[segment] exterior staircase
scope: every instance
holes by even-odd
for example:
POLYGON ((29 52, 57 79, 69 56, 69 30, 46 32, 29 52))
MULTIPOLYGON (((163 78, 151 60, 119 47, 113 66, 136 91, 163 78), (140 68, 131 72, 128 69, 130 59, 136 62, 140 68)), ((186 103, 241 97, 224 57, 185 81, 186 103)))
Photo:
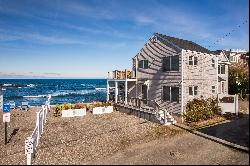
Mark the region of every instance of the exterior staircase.
MULTIPOLYGON (((147 119, 147 120, 159 123, 163 125, 169 125, 174 124, 177 122, 170 113, 170 112, 163 108, 155 101, 150 101, 151 102, 151 106, 145 104, 145 100, 143 99, 133 98, 134 102, 130 100, 131 101, 126 104, 125 104, 124 100, 118 100, 118 103, 115 105, 121 108, 122 112, 124 112, 135 115, 141 118, 147 119)), ((149 101, 148 99, 146 103, 149 103, 149 101)))

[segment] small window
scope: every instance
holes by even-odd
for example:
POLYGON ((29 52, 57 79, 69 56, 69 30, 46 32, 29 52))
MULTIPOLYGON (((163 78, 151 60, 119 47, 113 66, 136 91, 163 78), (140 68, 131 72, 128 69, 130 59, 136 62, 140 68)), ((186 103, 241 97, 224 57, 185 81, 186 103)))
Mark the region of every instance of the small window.
POLYGON ((189 65, 193 65, 193 56, 189 56, 189 65))
POLYGON ((146 69, 148 69, 148 60, 140 60, 139 63, 139 68, 146 69))
POLYGON ((225 74, 225 65, 218 65, 218 74, 225 74))
POLYGON ((225 65, 221 65, 221 74, 225 74, 225 65))
POLYGON ((215 67, 215 61, 216 60, 212 59, 212 67, 215 67))
POLYGON ((189 56, 189 65, 197 65, 198 63, 198 57, 193 56, 189 56))
POLYGON ((193 86, 189 87, 189 95, 193 96, 198 95, 198 86, 193 86))
POLYGON ((215 91, 215 86, 212 86, 212 92, 214 95, 215 91))

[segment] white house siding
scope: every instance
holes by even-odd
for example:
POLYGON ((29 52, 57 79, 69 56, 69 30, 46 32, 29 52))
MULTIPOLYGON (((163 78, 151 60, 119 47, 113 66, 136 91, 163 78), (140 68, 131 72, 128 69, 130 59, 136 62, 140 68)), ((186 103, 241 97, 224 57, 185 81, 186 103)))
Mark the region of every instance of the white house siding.
POLYGON ((137 61, 142 60, 148 60, 149 62, 149 68, 147 69, 142 69, 138 68, 137 71, 137 97, 141 98, 142 97, 141 86, 145 81, 149 80, 148 93, 148 99, 151 100, 156 100, 161 106, 166 108, 167 110, 171 110, 176 113, 180 113, 181 111, 181 50, 174 48, 166 43, 165 44, 161 43, 164 41, 158 39, 155 41, 151 38, 145 45, 141 50, 137 57, 137 61), (165 86, 178 86, 179 88, 179 102, 168 103, 162 101, 162 87, 165 86), (166 56, 173 56, 175 55, 179 55, 179 71, 175 71, 165 72, 162 71, 162 58, 166 56))
POLYGON ((195 52, 196 51, 183 50, 183 56, 182 54, 184 64, 183 65, 183 90, 184 88, 183 95, 183 111, 185 111, 186 107, 186 105, 188 101, 198 97, 199 99, 202 95, 205 98, 212 97, 216 97, 216 90, 214 95, 213 93, 212 95, 212 86, 215 86, 215 91, 217 86, 217 81, 218 73, 217 75, 218 70, 216 66, 216 56, 212 54, 203 53, 195 52), (192 86, 198 86, 198 95, 196 96, 190 96, 189 93, 189 87, 192 86), (189 56, 193 56, 192 55, 197 57, 198 61, 197 66, 190 66, 189 63, 189 56), (213 57, 215 60, 215 67, 212 67, 212 61, 213 57))

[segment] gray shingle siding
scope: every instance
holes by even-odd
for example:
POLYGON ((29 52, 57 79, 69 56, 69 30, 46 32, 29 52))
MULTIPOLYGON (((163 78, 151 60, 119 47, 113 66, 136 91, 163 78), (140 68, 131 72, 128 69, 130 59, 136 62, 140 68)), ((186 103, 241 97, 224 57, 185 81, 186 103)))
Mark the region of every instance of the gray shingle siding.
MULTIPOLYGON (((226 65, 226 73, 222 75, 218 75, 218 70, 216 65, 217 59, 215 54, 211 54, 210 51, 192 42, 189 46, 190 42, 185 40, 174 38, 161 36, 157 35, 153 35, 150 39, 144 46, 135 58, 138 62, 141 60, 148 60, 148 69, 137 68, 137 81, 136 85, 129 85, 129 92, 128 97, 142 97, 141 87, 145 81, 149 80, 148 95, 148 100, 155 100, 168 110, 174 111, 172 112, 177 113, 182 113, 182 103, 183 105, 183 111, 185 111, 186 103, 191 100, 195 97, 201 97, 201 95, 205 98, 212 97, 216 97, 218 81, 218 76, 220 76, 227 81, 225 81, 225 93, 229 92, 228 91, 228 65, 226 65), (162 96, 163 86, 170 86, 179 87, 179 102, 167 102, 162 100, 162 96), (176 56, 177 54, 179 57, 179 71, 163 71, 162 69, 163 57, 176 56), (189 96, 189 86, 198 86, 198 96, 189 96), (189 66, 189 55, 196 56, 198 61, 197 66, 189 66), (215 86, 215 92, 216 93, 212 94, 212 86, 215 86), (212 59, 216 60, 215 61, 215 67, 212 66, 212 59), (180 47, 190 48, 193 50, 185 50, 180 47), (168 40, 176 41, 172 44, 168 40), (178 42, 182 43, 178 45, 177 47, 178 42)), ((224 57, 219 57, 222 59, 224 57)))

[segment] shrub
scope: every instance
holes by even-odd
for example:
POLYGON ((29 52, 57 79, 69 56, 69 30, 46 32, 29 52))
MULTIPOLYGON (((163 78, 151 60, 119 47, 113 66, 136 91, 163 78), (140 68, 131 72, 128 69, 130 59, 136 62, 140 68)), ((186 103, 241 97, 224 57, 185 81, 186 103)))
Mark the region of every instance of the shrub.
POLYGON ((198 121, 210 119, 216 115, 220 115, 221 113, 221 108, 217 106, 217 102, 216 99, 210 99, 212 98, 206 99, 206 100, 202 98, 203 99, 193 99, 193 100, 188 102, 186 108, 186 112, 184 115, 185 121, 190 122, 198 122, 198 121))
POLYGON ((55 109, 54 114, 55 117, 60 116, 62 108, 62 106, 58 104, 57 104, 55 109))

